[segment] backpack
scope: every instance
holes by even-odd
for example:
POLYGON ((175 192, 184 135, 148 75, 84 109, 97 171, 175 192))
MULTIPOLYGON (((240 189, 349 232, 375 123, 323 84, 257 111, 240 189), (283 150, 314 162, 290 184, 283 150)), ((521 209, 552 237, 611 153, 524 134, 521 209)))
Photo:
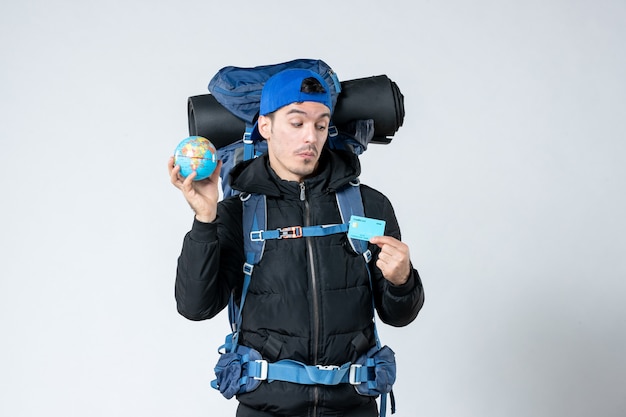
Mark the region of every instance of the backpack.
MULTIPOLYGON (((244 249, 246 257, 243 288, 239 304, 235 302, 234 291, 229 301, 228 312, 232 332, 226 336, 226 342, 218 349, 220 357, 215 368, 216 379, 210 384, 227 398, 256 389, 263 380, 280 380, 304 384, 318 384, 331 385, 350 382, 361 395, 381 396, 380 416, 385 417, 387 393, 391 393, 391 411, 396 412, 392 389, 396 374, 394 353, 388 346, 381 346, 374 321, 376 345, 355 362, 331 367, 310 366, 290 360, 267 363, 256 350, 239 344, 238 339, 243 309, 254 266, 261 260, 266 240, 320 236, 335 233, 347 233, 350 216, 364 216, 364 211, 358 182, 346 186, 335 193, 342 220, 341 224, 308 227, 294 226, 276 230, 266 230, 266 200, 264 195, 242 193, 244 249)), ((225 198, 239 193, 229 187, 229 171, 239 162, 259 156, 268 150, 264 140, 256 142, 249 138, 258 114, 262 88, 265 81, 275 74, 287 68, 305 68, 317 72, 329 85, 333 106, 337 113, 342 85, 331 67, 321 60, 298 59, 284 63, 250 68, 224 67, 209 82, 210 95, 190 97, 188 106, 190 135, 201 135, 197 128, 197 121, 208 119, 199 111, 201 107, 213 109, 218 116, 209 119, 209 125, 219 125, 223 132, 225 125, 231 125, 235 131, 243 131, 239 139, 233 141, 229 130, 225 140, 212 134, 207 135, 215 145, 222 163, 221 177, 223 194, 225 198)), ((383 85, 391 87, 394 116, 382 139, 376 137, 377 116, 363 111, 355 117, 343 122, 339 128, 331 121, 327 145, 334 149, 348 149, 358 155, 365 151, 369 142, 389 143, 385 135, 393 134, 402 123, 404 112, 402 96, 394 83, 390 81, 383 85)), ((365 240, 348 239, 354 250, 363 256, 365 263, 372 259, 365 240)), ((371 79, 364 79, 371 95, 371 79)), ((376 312, 372 296, 373 318, 376 312)), ((374 293, 370 276, 370 288, 374 293)))

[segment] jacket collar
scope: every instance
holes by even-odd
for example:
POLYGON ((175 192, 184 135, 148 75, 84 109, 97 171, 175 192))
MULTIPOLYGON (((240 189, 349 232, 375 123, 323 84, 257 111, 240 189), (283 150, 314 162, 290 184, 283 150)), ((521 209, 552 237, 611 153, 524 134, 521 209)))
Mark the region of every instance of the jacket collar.
MULTIPOLYGON (((265 154, 260 157, 248 161, 244 161, 235 166, 231 171, 230 178, 232 188, 241 192, 263 194, 275 197, 283 195, 300 195, 300 185, 294 181, 286 181, 279 178, 270 166, 268 156, 265 154)), ((309 195, 333 192, 357 178, 360 174, 360 163, 357 156, 353 152, 332 150, 325 147, 320 158, 320 163, 316 174, 304 181, 309 195)))

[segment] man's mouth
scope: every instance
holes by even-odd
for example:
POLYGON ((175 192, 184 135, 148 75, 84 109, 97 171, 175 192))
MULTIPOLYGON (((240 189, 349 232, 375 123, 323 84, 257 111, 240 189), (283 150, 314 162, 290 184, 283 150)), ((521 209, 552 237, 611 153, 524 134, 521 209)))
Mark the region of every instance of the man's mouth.
POLYGON ((317 152, 315 150, 311 149, 306 149, 298 151, 296 153, 297 156, 305 158, 314 158, 317 154, 317 152))

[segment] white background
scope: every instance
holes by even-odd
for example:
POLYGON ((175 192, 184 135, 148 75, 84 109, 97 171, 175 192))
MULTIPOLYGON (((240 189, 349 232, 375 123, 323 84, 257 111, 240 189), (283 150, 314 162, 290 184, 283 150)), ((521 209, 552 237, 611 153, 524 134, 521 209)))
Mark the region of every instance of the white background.
POLYGON ((224 65, 257 66, 301 58, 322 58, 345 80, 387 73, 405 94, 406 120, 390 146, 372 145, 363 158, 362 181, 385 192, 392 201, 426 289, 426 303, 418 320, 403 329, 381 328, 381 338, 396 351, 399 363, 397 416, 622 417, 626 414, 626 255, 626 138, 626 56, 624 52, 626 5, 623 1, 329 1, 65 1, 23 0, 0 5, 0 179, 1 183, 0 248, 0 416, 234 416, 235 401, 228 401, 209 388, 217 348, 226 330, 225 317, 198 323, 185 320, 176 313, 173 291, 176 259, 193 216, 179 192, 169 182, 165 163, 178 142, 187 136, 186 97, 205 93, 209 79, 224 65))

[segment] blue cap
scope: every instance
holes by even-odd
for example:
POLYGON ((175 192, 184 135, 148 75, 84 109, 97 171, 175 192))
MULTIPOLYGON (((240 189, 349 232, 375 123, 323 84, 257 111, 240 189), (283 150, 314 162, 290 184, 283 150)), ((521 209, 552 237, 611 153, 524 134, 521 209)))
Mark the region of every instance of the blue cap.
POLYGON ((316 102, 323 104, 332 111, 332 104, 330 90, 323 78, 315 72, 307 69, 287 69, 276 74, 268 79, 264 85, 262 92, 260 106, 260 115, 266 115, 292 103, 309 101, 316 102), (307 78, 314 78, 318 80, 326 92, 324 93, 305 93, 300 91, 303 80, 307 78))
MULTIPOLYGON (((262 90, 259 115, 265 116, 278 110, 283 107, 293 103, 306 102, 317 102, 322 104, 329 108, 332 114, 333 107, 330 90, 327 84, 321 76, 315 72, 307 69, 288 69, 275 74, 266 81, 262 90), (324 93, 306 93, 301 91, 302 81, 307 78, 314 78, 319 81, 325 91, 324 93)), ((258 131, 258 121, 254 126, 251 138, 254 140, 263 139, 258 131)))

